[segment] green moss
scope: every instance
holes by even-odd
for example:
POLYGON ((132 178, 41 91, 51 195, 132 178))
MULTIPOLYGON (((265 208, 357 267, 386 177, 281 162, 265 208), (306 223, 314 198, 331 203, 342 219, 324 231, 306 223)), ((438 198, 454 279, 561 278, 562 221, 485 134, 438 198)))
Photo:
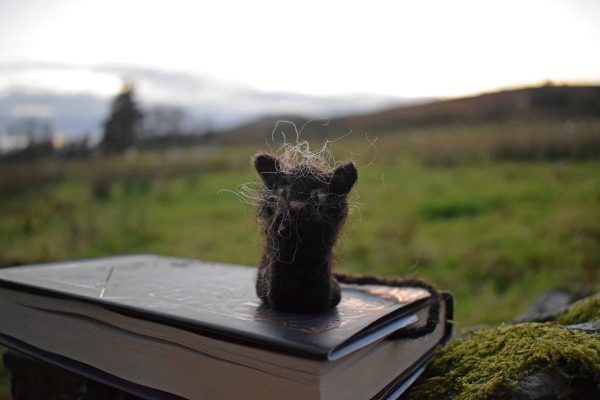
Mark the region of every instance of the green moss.
POLYGON ((563 325, 579 324, 586 322, 592 322, 600 319, 600 294, 589 297, 575 304, 567 310, 558 316, 558 322, 563 325))
POLYGON ((553 324, 528 323, 482 330, 475 332, 464 341, 454 340, 440 351, 423 376, 408 394, 408 399, 481 399, 503 397, 511 398, 514 389, 519 380, 538 371, 549 371, 565 376, 584 376, 594 379, 600 379, 600 336, 561 328, 553 324))

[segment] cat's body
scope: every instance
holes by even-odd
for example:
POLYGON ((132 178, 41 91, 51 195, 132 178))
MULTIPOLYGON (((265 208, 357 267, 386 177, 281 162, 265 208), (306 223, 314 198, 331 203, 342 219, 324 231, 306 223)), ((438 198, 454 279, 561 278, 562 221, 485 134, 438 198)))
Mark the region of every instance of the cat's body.
POLYGON ((259 218, 263 226, 266 244, 257 276, 256 288, 258 296, 271 307, 281 311, 302 313, 321 312, 336 306, 340 300, 340 288, 332 273, 333 249, 339 233, 348 213, 347 195, 357 179, 357 172, 353 163, 349 163, 332 171, 326 171, 309 164, 304 164, 282 167, 277 159, 269 155, 263 154, 255 157, 254 164, 265 185, 261 193, 259 209, 259 218))
POLYGON ((274 309, 286 312, 303 313, 313 313, 325 311, 336 306, 342 297, 339 282, 356 285, 382 285, 394 287, 421 287, 429 292, 433 300, 425 324, 396 331, 392 338, 414 338, 431 333, 440 322, 440 305, 443 297, 432 285, 417 279, 387 279, 370 276, 356 276, 332 273, 333 249, 339 233, 348 213, 348 194, 357 179, 357 172, 353 163, 348 163, 330 172, 309 162, 294 163, 284 160, 283 165, 280 160, 266 154, 255 156, 254 164, 264 183, 259 199, 259 218, 263 226, 266 243, 257 276, 256 287, 257 294, 261 300, 274 309))

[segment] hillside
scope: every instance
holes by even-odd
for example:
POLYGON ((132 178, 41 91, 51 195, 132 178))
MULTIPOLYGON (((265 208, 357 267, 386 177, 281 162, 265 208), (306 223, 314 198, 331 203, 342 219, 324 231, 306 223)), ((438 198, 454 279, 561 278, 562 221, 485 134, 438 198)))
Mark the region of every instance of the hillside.
MULTIPOLYGON (((328 123, 318 120, 310 123, 310 131, 304 131, 305 136, 332 138, 345 134, 350 131, 363 133, 376 134, 399 131, 405 129, 453 124, 465 124, 514 120, 541 119, 566 119, 578 117, 600 117, 600 86, 557 86, 547 85, 542 87, 524 88, 482 94, 476 96, 437 101, 419 105, 392 108, 378 112, 331 119, 328 123)), ((264 118, 221 133, 220 138, 224 143, 234 143, 264 141, 272 132, 278 121, 293 121, 299 129, 308 119, 298 116, 275 116, 264 118)), ((283 132, 287 135, 295 135, 294 127, 289 124, 279 123, 277 133, 283 132)))

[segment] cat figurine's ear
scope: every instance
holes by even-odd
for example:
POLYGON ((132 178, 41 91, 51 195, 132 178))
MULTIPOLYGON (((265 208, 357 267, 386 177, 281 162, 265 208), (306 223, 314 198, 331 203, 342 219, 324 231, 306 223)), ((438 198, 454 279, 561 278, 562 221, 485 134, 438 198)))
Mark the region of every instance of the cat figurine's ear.
POLYGON ((254 156, 253 160, 254 166, 256 170, 267 187, 270 188, 274 187, 279 177, 280 169, 277 158, 265 153, 263 154, 259 154, 254 156))
POLYGON ((330 187, 330 192, 339 195, 344 195, 349 193, 356 181, 358 177, 357 170, 353 162, 350 162, 335 169, 332 173, 332 177, 330 187))

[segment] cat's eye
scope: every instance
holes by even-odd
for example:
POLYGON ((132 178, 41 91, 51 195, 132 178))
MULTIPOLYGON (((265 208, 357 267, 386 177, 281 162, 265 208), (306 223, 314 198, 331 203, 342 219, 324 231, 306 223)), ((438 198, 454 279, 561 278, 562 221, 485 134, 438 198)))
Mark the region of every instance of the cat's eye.
POLYGON ((326 199, 327 195, 318 189, 315 189, 311 191, 311 198, 319 202, 323 202, 326 199))
POLYGON ((290 191, 288 186, 281 186, 277 191, 278 196, 288 199, 290 191))

